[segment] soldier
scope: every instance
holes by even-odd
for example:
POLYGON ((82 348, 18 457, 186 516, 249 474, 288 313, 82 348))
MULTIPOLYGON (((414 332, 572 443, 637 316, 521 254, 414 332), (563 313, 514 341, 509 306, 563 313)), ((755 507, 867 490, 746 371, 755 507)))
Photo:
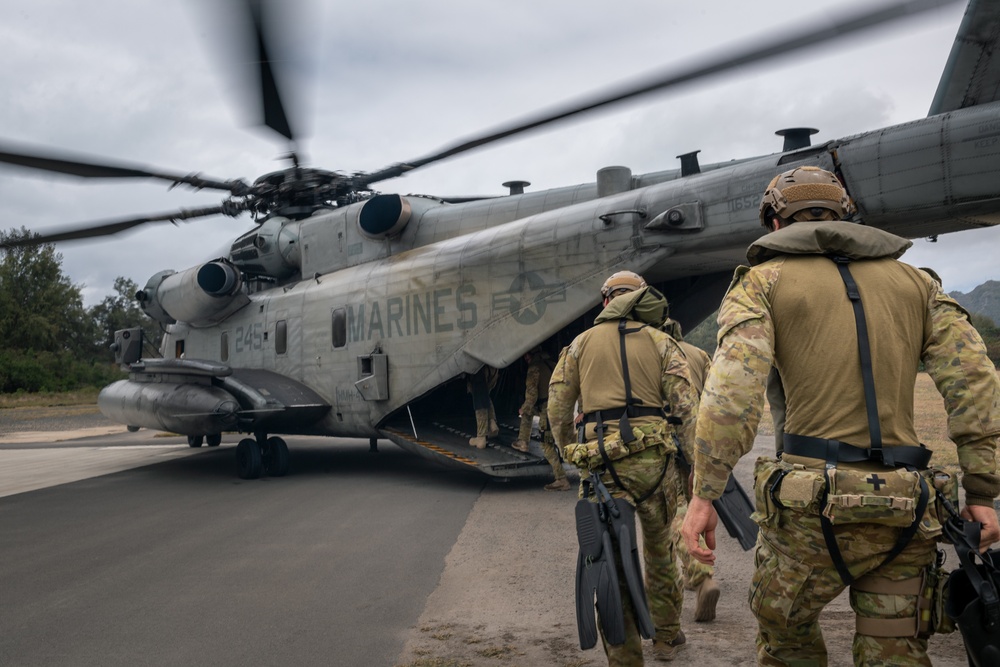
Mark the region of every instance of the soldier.
POLYGON ((519 410, 520 425, 517 439, 511 447, 523 452, 529 452, 528 444, 534 415, 539 415, 539 426, 543 453, 553 470, 554 481, 544 486, 545 491, 562 491, 569 490, 570 486, 551 432, 548 426, 547 410, 548 400, 548 387, 554 365, 547 353, 540 347, 536 347, 524 355, 524 359, 528 365, 526 376, 524 402, 519 410))
MULTIPOLYGON (((694 619, 697 622, 707 622, 715 619, 720 590, 714 579, 714 566, 692 558, 680 533, 682 523, 686 513, 689 492, 687 475, 678 475, 678 509, 672 524, 672 536, 674 549, 680 557, 685 588, 696 593, 696 603, 694 619)), ((690 367, 692 382, 696 392, 700 395, 704 387, 711 361, 707 352, 683 340, 681 324, 667 316, 660 328, 674 339, 683 352, 690 367)))
POLYGON ((713 562, 717 519, 710 500, 720 497, 735 462, 751 448, 762 410, 765 381, 773 364, 780 376, 785 400, 783 451, 779 459, 759 458, 755 471, 759 534, 750 604, 758 623, 758 660, 761 665, 826 664, 826 652, 817 619, 824 606, 851 585, 850 601, 858 619, 853 650, 855 665, 930 665, 926 653, 928 629, 920 626, 925 606, 923 576, 934 576, 935 540, 941 529, 934 507, 936 495, 950 495, 944 476, 926 470, 930 451, 917 445, 913 411, 914 381, 921 360, 945 399, 950 435, 958 447, 967 504, 961 514, 982 524, 981 545, 983 549, 1000 536, 993 500, 1000 490, 994 454, 1000 429, 1000 391, 997 374, 966 312, 924 272, 896 260, 912 243, 881 230, 840 221, 851 214, 852 204, 836 176, 813 166, 781 173, 769 184, 760 206, 761 223, 771 232, 751 245, 746 256, 752 266, 739 268, 719 311, 719 344, 704 392, 696 430, 694 491, 682 532, 689 549, 698 560, 713 562), (706 536, 707 548, 697 546, 698 534, 706 536))
POLYGON ((497 383, 498 375, 497 369, 489 366, 483 366, 478 372, 468 377, 467 382, 467 391, 471 394, 475 413, 477 430, 476 436, 469 440, 470 446, 479 449, 485 449, 487 445, 487 438, 499 436, 499 430, 490 393, 497 383))
MULTIPOLYGON (((676 509, 678 484, 675 440, 662 410, 665 404, 682 420, 680 443, 689 450, 698 399, 691 382, 688 366, 675 340, 657 329, 666 312, 666 300, 637 274, 623 270, 609 277, 602 288, 604 308, 592 328, 578 336, 563 352, 552 376, 549 391, 549 422, 565 458, 579 468, 598 472, 611 494, 635 505, 642 529, 646 588, 655 631, 654 652, 659 659, 670 660, 685 640, 679 624, 683 597, 669 528, 676 509), (578 397, 584 417, 584 443, 574 443, 573 409, 578 397), (624 443, 620 425, 627 424, 634 438, 624 443), (598 437, 598 422, 603 425, 603 436, 598 437)), ((623 584, 621 594, 625 615, 626 643, 619 645, 604 644, 610 665, 643 665, 642 647, 627 589, 623 584)), ((625 581, 620 562, 616 562, 620 583, 625 581)))

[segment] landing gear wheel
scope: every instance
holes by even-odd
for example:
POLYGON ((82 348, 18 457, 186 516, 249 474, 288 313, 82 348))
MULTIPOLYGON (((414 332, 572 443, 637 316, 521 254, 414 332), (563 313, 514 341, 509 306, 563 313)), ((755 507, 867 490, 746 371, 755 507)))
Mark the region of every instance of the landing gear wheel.
POLYGON ((260 477, 262 468, 262 459, 260 446, 255 439, 246 438, 240 441, 237 447, 236 454, 237 464, 239 477, 243 479, 256 479, 260 477))
POLYGON ((205 437, 198 435, 200 436, 187 436, 187 440, 189 447, 193 448, 197 448, 202 446, 205 437))
POLYGON ((206 436, 206 444, 210 447, 215 447, 220 445, 222 440, 222 434, 211 434, 206 436))
POLYGON ((265 444, 266 454, 264 458, 264 466, 268 475, 275 477, 286 476, 289 466, 289 451, 286 443, 281 437, 272 437, 267 439, 265 444))

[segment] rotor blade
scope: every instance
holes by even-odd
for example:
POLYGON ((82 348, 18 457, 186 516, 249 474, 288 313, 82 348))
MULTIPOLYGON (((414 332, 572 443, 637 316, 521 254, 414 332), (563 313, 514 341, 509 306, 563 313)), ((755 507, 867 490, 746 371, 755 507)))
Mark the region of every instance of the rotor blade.
POLYGON ((771 30, 769 43, 762 47, 756 46, 723 54, 689 66, 657 71, 638 81, 548 111, 462 142, 425 157, 408 162, 395 164, 376 172, 356 175, 355 182, 360 187, 383 180, 399 176, 407 172, 444 159, 575 115, 714 75, 795 51, 819 45, 861 31, 961 1, 959 0, 901 0, 892 4, 827 21, 823 27, 807 31, 788 28, 771 30))
POLYGON ((159 171, 153 171, 140 165, 110 164, 67 159, 69 156, 46 155, 41 153, 14 152, 9 145, 0 144, 0 162, 40 170, 77 176, 87 178, 155 178, 169 181, 175 184, 184 184, 199 189, 218 189, 238 194, 241 187, 245 189, 246 185, 239 181, 226 182, 203 178, 196 174, 182 175, 159 171))
POLYGON ((259 68, 259 78, 264 124, 290 140, 294 142, 295 139, 283 104, 272 64, 273 60, 268 45, 268 38, 263 13, 263 0, 246 0, 246 5, 251 14, 254 27, 254 43, 256 62, 259 68))
POLYGON ((69 240, 77 240, 116 234, 146 223, 165 221, 177 222, 176 221, 221 214, 233 215, 230 206, 215 206, 206 208, 188 209, 183 209, 170 213, 148 216, 113 222, 99 223, 73 228, 65 228, 60 231, 16 239, 9 239, 0 243, 0 249, 11 249, 19 247, 32 246, 69 240))

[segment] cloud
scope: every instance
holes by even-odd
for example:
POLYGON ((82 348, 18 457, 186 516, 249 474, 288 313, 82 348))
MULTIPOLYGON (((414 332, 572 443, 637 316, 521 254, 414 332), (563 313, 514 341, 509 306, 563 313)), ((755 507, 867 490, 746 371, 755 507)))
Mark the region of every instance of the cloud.
MULTIPOLYGON (((457 0, 339 4, 294 0, 286 13, 296 38, 287 67, 296 80, 305 140, 299 148, 311 165, 332 170, 372 170, 425 155, 471 135, 664 66, 695 62, 725 46, 783 39, 776 25, 813 25, 844 10, 840 0, 784 5, 781 16, 761 15, 759 2, 667 3, 659 0, 474 3, 457 0)), ((185 173, 199 171, 214 177, 251 179, 286 165, 278 159, 289 147, 273 133, 247 127, 258 117, 257 102, 247 90, 247 68, 231 62, 236 52, 224 35, 232 18, 225 3, 186 3, 35 0, 9 12, 0 28, 8 67, 0 71, 0 122, 5 140, 43 145, 185 173)), ((501 194, 503 180, 526 179, 536 190, 591 181, 600 167, 623 163, 639 173, 677 167, 676 155, 698 149, 703 163, 780 151, 776 130, 792 126, 817 126, 819 142, 925 116, 963 11, 955 5, 896 27, 855 37, 830 49, 798 54, 618 107, 442 162, 380 185, 383 190, 451 195, 501 194)), ((0 213, 4 228, 27 226, 34 229, 219 203, 220 192, 197 192, 144 181, 97 182, 0 168, 0 213)), ((183 269, 215 256, 251 224, 244 218, 152 224, 123 236, 58 247, 72 281, 85 284, 88 304, 102 300, 120 274, 141 284, 159 269, 183 269)), ((994 242, 993 230, 942 236, 938 244, 910 252, 939 271, 951 289, 967 289, 1000 274, 982 254, 983 239, 994 242)))

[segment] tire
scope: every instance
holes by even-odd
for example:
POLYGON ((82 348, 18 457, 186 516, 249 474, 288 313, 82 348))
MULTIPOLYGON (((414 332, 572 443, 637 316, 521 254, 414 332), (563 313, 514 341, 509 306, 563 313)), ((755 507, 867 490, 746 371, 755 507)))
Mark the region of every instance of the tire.
POLYGON ((276 437, 272 437, 267 440, 266 444, 267 454, 265 462, 265 466, 267 474, 274 477, 280 477, 284 476, 288 473, 290 457, 288 448, 286 443, 282 438, 276 437))
POLYGON ((202 446, 204 440, 204 436, 198 435, 200 436, 187 436, 187 440, 189 447, 193 448, 197 448, 202 446))
POLYGON ((211 434, 206 436, 206 444, 210 447, 215 447, 220 445, 222 440, 222 434, 211 434))
POLYGON ((256 440, 248 438, 240 441, 237 447, 236 454, 238 473, 239 477, 243 479, 256 479, 260 477, 262 468, 262 464, 261 449, 256 440))

